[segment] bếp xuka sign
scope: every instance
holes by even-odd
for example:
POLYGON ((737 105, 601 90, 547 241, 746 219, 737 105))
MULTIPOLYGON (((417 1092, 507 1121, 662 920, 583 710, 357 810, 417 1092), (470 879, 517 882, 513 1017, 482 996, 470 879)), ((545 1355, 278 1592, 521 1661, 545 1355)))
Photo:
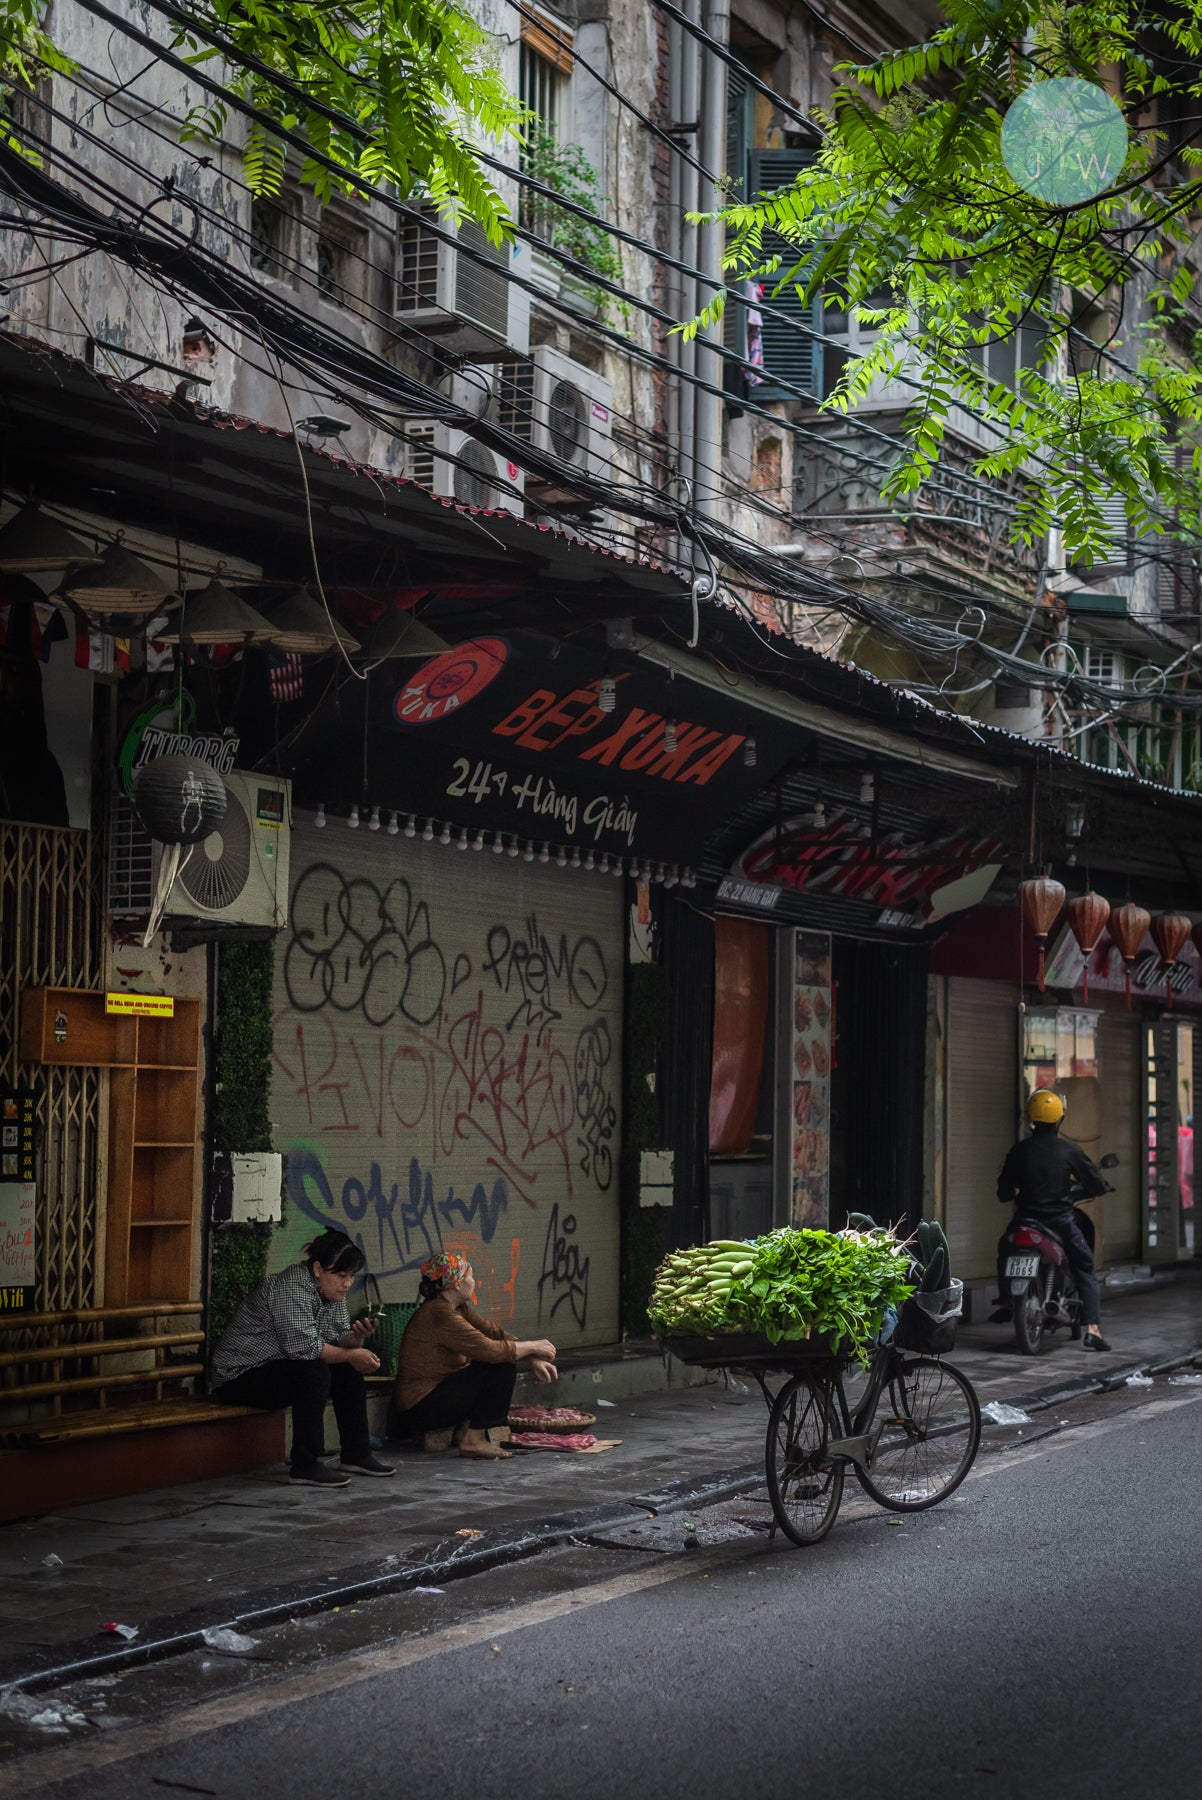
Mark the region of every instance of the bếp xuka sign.
POLYGON ((786 725, 682 679, 671 681, 657 666, 613 665, 617 701, 611 713, 600 708, 598 657, 564 645, 551 654, 545 643, 515 635, 477 638, 457 646, 389 683, 376 717, 381 730, 406 737, 413 753, 398 757, 393 736, 370 797, 437 821, 510 834, 522 840, 681 863, 696 859, 710 830, 786 761, 795 733, 786 725))

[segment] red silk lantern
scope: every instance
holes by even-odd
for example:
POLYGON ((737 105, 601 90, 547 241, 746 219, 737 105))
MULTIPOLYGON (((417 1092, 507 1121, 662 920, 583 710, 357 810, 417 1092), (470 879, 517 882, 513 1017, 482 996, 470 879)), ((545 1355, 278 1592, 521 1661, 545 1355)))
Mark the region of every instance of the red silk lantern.
POLYGON ((1191 931, 1192 940, 1201 960, 1202 958, 1202 922, 1193 925, 1191 931))
POLYGON ((1112 911, 1109 922, 1110 935, 1113 943, 1118 947, 1126 969, 1126 1004, 1129 1011, 1131 1002, 1131 966, 1151 923, 1151 917, 1148 911, 1128 901, 1122 906, 1112 911))
POLYGON ((1109 918, 1111 909, 1108 900, 1091 890, 1069 901, 1067 909, 1068 925, 1085 959, 1083 978, 1084 998, 1088 1003, 1089 993, 1088 981, 1089 962, 1109 918))
POLYGON ((1058 882, 1046 876, 1021 882, 1019 892, 1024 919, 1037 938, 1039 948, 1038 985, 1041 992, 1045 990, 1044 968, 1047 937, 1064 904, 1066 889, 1058 882))
POLYGON ((1150 932, 1160 954, 1165 974, 1167 1004, 1171 1007, 1170 975, 1191 932, 1192 923, 1186 915, 1174 912, 1159 914, 1151 920, 1150 932))

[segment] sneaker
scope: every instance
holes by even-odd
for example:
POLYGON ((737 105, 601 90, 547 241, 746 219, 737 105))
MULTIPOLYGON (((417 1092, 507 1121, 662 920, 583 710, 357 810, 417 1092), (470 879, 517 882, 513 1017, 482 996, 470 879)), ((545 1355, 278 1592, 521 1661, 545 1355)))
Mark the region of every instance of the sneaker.
POLYGON ((1107 1352, 1111 1350, 1111 1345, 1099 1334, 1086 1332, 1082 1339, 1082 1347, 1087 1350, 1091 1350, 1099 1352, 1107 1352))
POLYGON ((310 1465, 291 1468, 290 1481, 295 1484, 311 1485, 317 1487, 342 1488, 350 1485, 349 1476, 318 1462, 310 1465))
POLYGON ((358 1460, 341 1459, 339 1469, 347 1475, 363 1475, 377 1477, 392 1477, 395 1473, 395 1466, 382 1461, 369 1453, 365 1458, 358 1460))

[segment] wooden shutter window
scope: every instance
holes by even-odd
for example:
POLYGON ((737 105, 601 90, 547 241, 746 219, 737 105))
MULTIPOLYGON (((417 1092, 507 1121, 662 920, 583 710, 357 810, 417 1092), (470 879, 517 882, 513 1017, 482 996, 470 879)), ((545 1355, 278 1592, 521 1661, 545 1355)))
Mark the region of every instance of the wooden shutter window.
POLYGON ((572 46, 574 36, 567 28, 544 21, 534 21, 524 17, 521 22, 520 35, 522 43, 550 64, 562 75, 570 75, 574 65, 572 46))
MULTIPOLYGON (((822 346, 817 334, 822 328, 821 298, 806 306, 800 299, 795 287, 789 286, 773 296, 766 282, 765 303, 772 311, 763 312, 763 383, 753 391, 756 401, 795 399, 806 395, 818 400, 822 392, 822 346)), ((778 191, 791 185, 801 168, 814 161, 814 151, 802 149, 752 150, 749 159, 748 196, 778 191)), ((783 271, 798 261, 798 248, 767 228, 761 237, 765 256, 781 255, 783 271)))

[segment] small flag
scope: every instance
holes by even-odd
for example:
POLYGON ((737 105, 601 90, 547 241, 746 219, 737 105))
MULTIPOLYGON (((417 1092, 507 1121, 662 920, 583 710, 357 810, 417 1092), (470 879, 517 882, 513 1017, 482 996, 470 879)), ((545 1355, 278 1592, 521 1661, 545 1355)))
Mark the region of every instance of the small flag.
POLYGON ((114 666, 114 644, 112 635, 92 624, 82 612, 77 612, 75 620, 75 667, 99 673, 112 674, 114 666))
POLYGON ((303 667, 301 655, 296 651, 269 652, 268 665, 268 685, 271 698, 277 703, 299 700, 303 694, 303 667))
POLYGON ((51 602, 35 605, 34 610, 41 628, 41 641, 38 653, 43 663, 48 662, 54 644, 66 640, 69 636, 68 626, 61 610, 51 602))
POLYGON ((145 628, 145 660, 147 673, 161 673, 172 669, 174 664, 174 645, 157 634, 166 629, 169 623, 168 614, 162 613, 150 618, 145 628))

